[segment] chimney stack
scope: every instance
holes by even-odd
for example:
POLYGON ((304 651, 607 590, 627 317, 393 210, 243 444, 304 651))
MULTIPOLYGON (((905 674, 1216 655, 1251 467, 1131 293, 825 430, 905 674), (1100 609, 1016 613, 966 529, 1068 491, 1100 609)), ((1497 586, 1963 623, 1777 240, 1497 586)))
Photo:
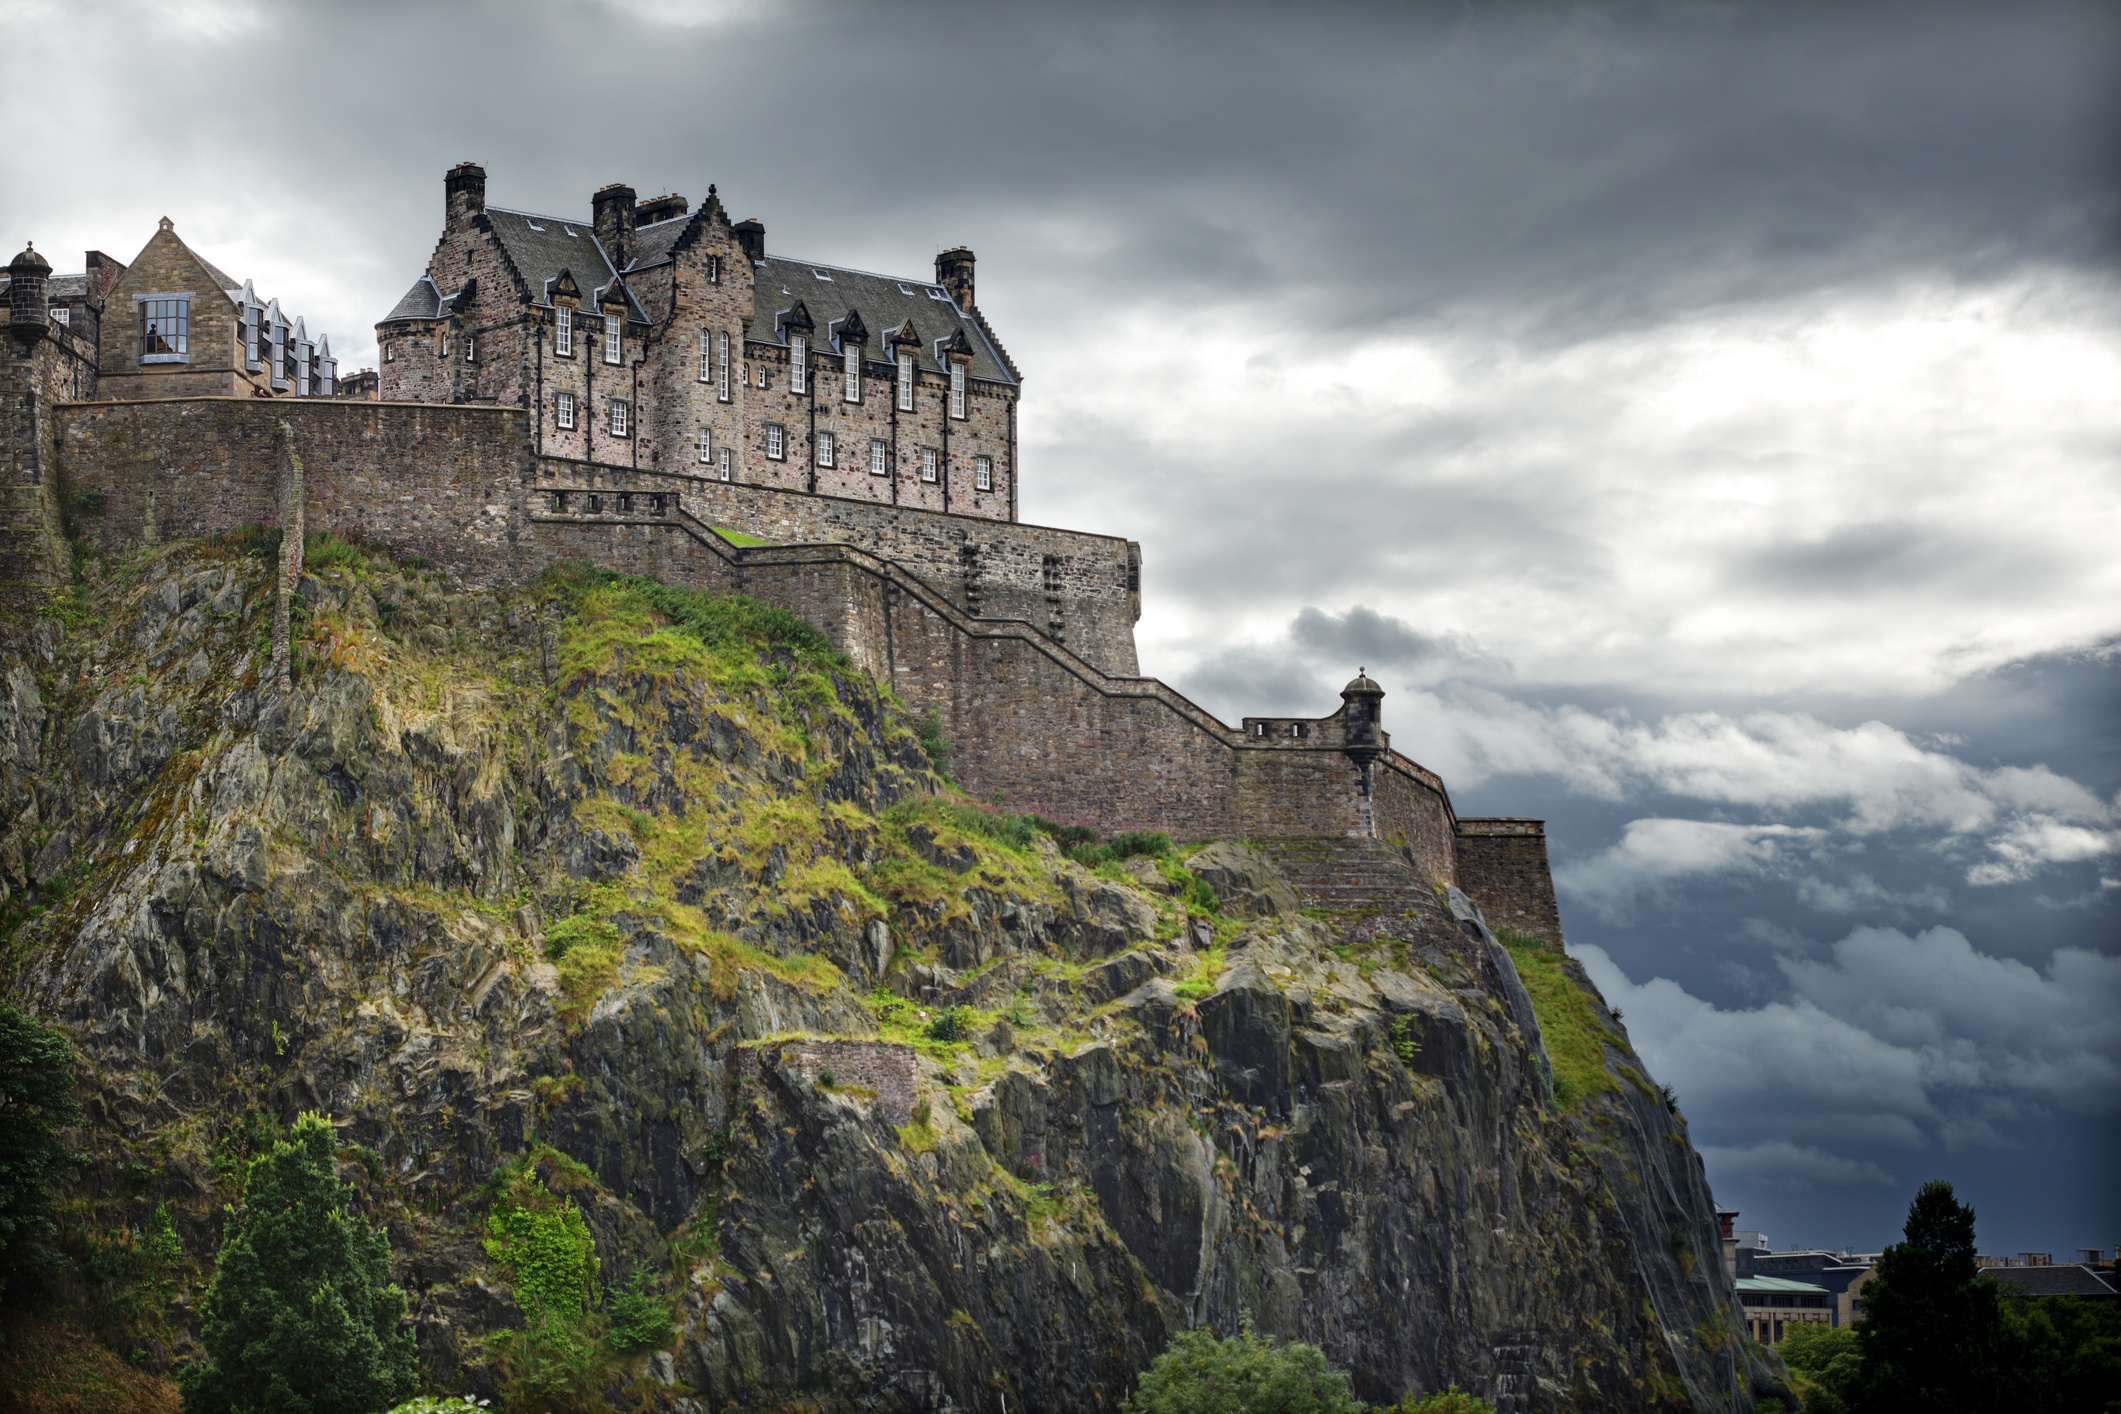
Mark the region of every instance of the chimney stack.
POLYGON ((622 272, 630 261, 634 247, 636 191, 621 183, 608 185, 595 193, 592 199, 594 227, 597 238, 616 269, 622 272))
POLYGON ((940 253, 935 259, 936 281, 948 291, 959 310, 968 314, 974 310, 974 252, 968 248, 959 247, 940 253))
POLYGON ((462 162, 445 174, 445 227, 453 228, 467 223, 484 211, 486 174, 482 166, 471 162, 462 162))
POLYGON ((736 240, 748 259, 756 262, 765 259, 765 228, 762 223, 753 217, 737 223, 731 228, 736 240))

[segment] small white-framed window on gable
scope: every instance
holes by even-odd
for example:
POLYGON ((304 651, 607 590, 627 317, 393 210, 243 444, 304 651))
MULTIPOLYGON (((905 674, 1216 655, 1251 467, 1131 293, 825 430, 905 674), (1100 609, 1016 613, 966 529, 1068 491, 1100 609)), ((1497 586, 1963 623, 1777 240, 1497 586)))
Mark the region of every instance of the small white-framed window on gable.
POLYGON ((790 392, 797 394, 807 393, 807 337, 795 335, 789 338, 790 362, 790 392))
POLYGON ((705 383, 714 380, 713 336, 709 331, 701 330, 698 336, 698 381, 705 383))
POLYGON ((786 429, 780 424, 770 423, 765 426, 766 454, 770 460, 785 460, 786 446, 786 429))
POLYGON ((730 341, 727 332, 721 332, 715 335, 717 356, 717 396, 720 401, 729 402, 731 394, 730 363, 730 341))
POLYGON ((951 417, 961 419, 966 418, 966 377, 965 364, 954 361, 950 365, 950 387, 949 400, 951 417))
POLYGON ((889 475, 888 452, 888 444, 882 439, 874 439, 870 440, 869 469, 872 475, 889 475))
POLYGON ((464 362, 471 363, 476 361, 476 338, 468 334, 463 343, 464 362))
POLYGON ((912 411, 914 407, 914 360, 911 353, 902 351, 897 354, 897 408, 901 411, 912 411))
POLYGON ((629 435, 631 407, 627 400, 612 398, 609 405, 609 428, 611 436, 624 437, 629 435))
POLYGON ((705 260, 705 273, 707 281, 712 284, 719 284, 721 280, 722 261, 719 254, 708 254, 705 260))
POLYGON ((821 431, 816 434, 816 459, 819 466, 827 469, 836 467, 836 442, 834 433, 821 431))
POLYGON ((991 491, 993 487, 993 461, 991 457, 982 455, 975 458, 975 489, 982 491, 991 491))
POLYGON ((861 400, 861 349, 858 343, 850 341, 843 344, 844 401, 858 404, 861 400))
POLYGON ((572 429, 576 427, 576 402, 575 395, 569 392, 561 392, 556 395, 554 411, 556 428, 565 429, 572 429))
POLYGON ((604 361, 608 364, 620 364, 623 356, 623 317, 619 315, 606 315, 604 327, 604 361))
POLYGON ((923 446, 920 453, 921 480, 926 483, 934 483, 938 481, 938 452, 936 448, 923 446))
POLYGON ((572 334, 573 310, 562 305, 555 309, 555 332, 554 351, 556 356, 567 357, 572 356, 572 334))
POLYGON ((709 428, 703 426, 698 429, 698 460, 702 463, 711 463, 713 457, 712 436, 709 428))

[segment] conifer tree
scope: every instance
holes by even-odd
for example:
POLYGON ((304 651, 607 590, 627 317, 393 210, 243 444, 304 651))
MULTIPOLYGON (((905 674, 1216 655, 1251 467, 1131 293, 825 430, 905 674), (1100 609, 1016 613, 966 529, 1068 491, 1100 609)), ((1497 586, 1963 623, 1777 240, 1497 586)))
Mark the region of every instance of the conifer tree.
POLYGON ((408 1306, 403 1292, 389 1283, 389 1248, 382 1233, 349 1212, 350 1190, 334 1174, 335 1135, 325 1116, 305 1113, 291 1135, 249 1166, 243 1204, 232 1213, 202 1312, 202 1341, 210 1361, 182 1372, 185 1414, 373 1414, 413 1395, 415 1384, 413 1338, 396 1330, 408 1306))
POLYGON ((1923 1185, 1910 1207, 1902 1242, 1886 1249, 1861 1294, 1867 1319, 1856 1329, 1863 1358, 1858 1407, 1870 1414, 1983 1414, 2008 1407, 2015 1373, 2012 1346, 1996 1282, 1981 1274, 1975 1260, 1973 1209, 1956 1201, 1951 1183, 1936 1179, 1923 1185))
POLYGON ((0 1289, 4 1289, 6 1271, 19 1261, 24 1240, 50 1228, 45 1206, 56 1172, 69 1158, 57 1132, 78 1116, 72 1093, 74 1053, 66 1037, 5 1001, 0 1001, 0 1262, 0 1289))

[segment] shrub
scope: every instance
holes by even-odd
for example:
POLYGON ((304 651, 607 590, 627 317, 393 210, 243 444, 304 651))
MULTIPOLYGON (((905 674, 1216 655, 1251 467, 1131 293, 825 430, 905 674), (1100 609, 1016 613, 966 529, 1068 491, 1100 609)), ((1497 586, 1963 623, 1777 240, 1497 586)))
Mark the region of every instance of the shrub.
POLYGON ((1065 854, 1081 846, 1094 844, 1098 838, 1096 830, 1088 826, 1077 824, 1062 824, 1033 814, 1027 817, 1036 830, 1051 837, 1065 854))
POLYGON ((1353 1396, 1347 1375, 1330 1369, 1318 1348, 1300 1343, 1276 1344, 1253 1333, 1249 1317, 1240 1333, 1220 1341, 1209 1330, 1182 1331, 1144 1373, 1136 1393, 1121 1405, 1126 1414, 1360 1414, 1362 1406, 1353 1396))
POLYGON ((550 1311, 578 1321, 591 1308, 598 1265, 592 1239, 579 1209, 571 1202, 551 1194, 533 1178, 527 1185, 518 1185, 516 1195, 502 1202, 488 1215, 485 1249, 505 1269, 516 1304, 527 1314, 550 1311))
POLYGON ((819 1088, 829 1090, 836 1088, 838 1083, 836 1072, 828 1068, 820 1071, 817 1077, 817 1084, 819 1088))
POLYGON ((0 1290, 4 1290, 7 1271, 22 1257, 24 1242, 51 1229, 46 1210, 50 1191, 59 1170, 72 1160, 58 1133, 79 1115, 72 1095, 74 1051, 66 1037, 5 1001, 0 1001, 0 1290))
POLYGON ((589 1414, 606 1408, 600 1393, 611 1372, 610 1353, 596 1321, 586 1317, 572 1318, 556 1310, 544 1309, 532 1314, 524 1328, 506 1332, 492 1343, 502 1375, 502 1401, 511 1414, 589 1414))
POLYGON ((969 1007, 959 1006, 945 1009, 930 1021, 926 1033, 930 1039, 945 1042, 956 1042, 968 1039, 975 1020, 969 1007))
POLYGON ((953 779, 949 766, 950 746, 943 733, 938 713, 932 708, 919 720, 917 732, 919 742, 937 775, 948 781, 953 779))
POLYGON ((279 1414, 368 1414, 410 1397, 416 1384, 414 1336, 397 1328, 408 1307, 403 1292, 389 1283, 389 1247, 382 1233, 350 1213, 351 1190, 334 1173, 335 1134, 327 1117, 305 1113, 286 1140, 249 1165, 243 1205, 232 1210, 202 1312, 201 1341, 209 1360, 183 1369, 180 1378, 186 1414, 218 1414, 267 1409, 279 1414))
POLYGON ((629 1354, 670 1345, 675 1333, 668 1299, 645 1288, 645 1272, 637 1270, 628 1286, 617 1293, 613 1301, 610 1340, 616 1350, 629 1354))
POLYGON ((1379 1410, 1377 1414, 1495 1414, 1494 1406, 1483 1398, 1461 1391, 1454 1382, 1448 1389, 1416 1399, 1410 1396, 1399 1403, 1379 1410))

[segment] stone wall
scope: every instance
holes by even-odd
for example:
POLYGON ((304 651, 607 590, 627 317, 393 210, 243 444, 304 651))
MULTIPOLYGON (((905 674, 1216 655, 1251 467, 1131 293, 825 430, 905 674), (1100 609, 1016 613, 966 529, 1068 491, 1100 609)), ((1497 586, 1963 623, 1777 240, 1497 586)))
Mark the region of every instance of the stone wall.
POLYGON ((66 578, 69 560, 61 531, 58 428, 54 410, 69 400, 94 396, 97 381, 93 345, 65 324, 49 323, 0 334, 0 601, 20 608, 66 578))
POLYGON ((1547 854, 1542 820, 1473 817, 1455 822, 1460 887, 1478 903, 1491 928, 1510 928, 1536 936, 1557 947, 1564 942, 1547 854))
POLYGON ((806 1038, 741 1045, 736 1050, 736 1069, 744 1081, 756 1083, 763 1067, 778 1066, 796 1075, 804 1086, 814 1086, 822 1072, 832 1071, 835 1087, 860 1087, 874 1092, 879 1111, 892 1125, 907 1125, 917 1102, 917 1070, 912 1046, 879 1041, 806 1038))

